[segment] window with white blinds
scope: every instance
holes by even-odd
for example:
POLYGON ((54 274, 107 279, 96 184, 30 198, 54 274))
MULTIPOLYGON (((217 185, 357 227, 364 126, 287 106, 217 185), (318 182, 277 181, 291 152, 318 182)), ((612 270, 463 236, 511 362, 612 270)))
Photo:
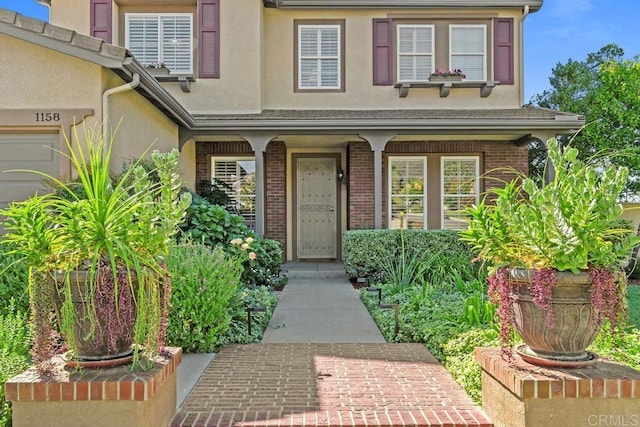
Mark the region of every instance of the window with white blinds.
POLYGON ((256 186, 255 177, 255 161, 254 157, 244 158, 214 157, 212 160, 212 183, 215 184, 215 180, 223 181, 229 187, 224 190, 230 198, 237 213, 245 218, 245 222, 251 229, 255 229, 255 190, 256 186))
POLYGON ((191 74, 193 70, 193 33, 192 14, 126 14, 126 46, 142 64, 154 64, 163 63, 173 74, 191 74))
POLYGON ((450 69, 461 69, 466 76, 466 80, 486 81, 486 25, 450 25, 450 44, 449 48, 450 54, 450 69))
POLYGON ((408 82, 427 81, 430 75, 434 70, 434 29, 433 25, 397 25, 397 79, 401 82, 408 82))
POLYGON ((427 168, 426 157, 394 157, 389 157, 389 216, 389 229, 403 229, 414 228, 421 229, 426 228, 426 172, 427 168))
POLYGON ((297 34, 298 48, 297 54, 298 58, 298 89, 340 89, 342 84, 341 79, 341 42, 341 25, 299 25, 297 34))
POLYGON ((478 203, 479 199, 479 189, 478 185, 479 169, 479 157, 441 157, 441 180, 442 210, 441 227, 444 229, 467 229, 467 225, 468 215, 463 212, 465 208, 478 203))

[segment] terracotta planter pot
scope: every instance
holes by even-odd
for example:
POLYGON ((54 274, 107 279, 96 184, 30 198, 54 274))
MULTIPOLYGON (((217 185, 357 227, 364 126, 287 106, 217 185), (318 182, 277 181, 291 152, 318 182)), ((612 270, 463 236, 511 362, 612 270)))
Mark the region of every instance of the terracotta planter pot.
POLYGON ((546 320, 547 312, 535 306, 529 288, 534 272, 529 270, 511 269, 509 273, 510 281, 515 287, 512 296, 514 300, 513 307, 515 328, 527 345, 527 353, 536 358, 547 360, 546 366, 553 366, 554 361, 561 365, 565 362, 575 362, 586 361, 594 357, 591 353, 586 352, 586 348, 592 343, 601 328, 592 321, 591 290, 591 280, 589 274, 585 273, 575 274, 568 272, 557 272, 557 282, 552 291, 551 308, 554 318, 554 328, 548 328, 546 320))
MULTIPOLYGON (((69 274, 72 302, 77 316, 74 328, 76 354, 75 357, 82 367, 82 361, 89 361, 94 362, 125 358, 131 355, 133 350, 133 327, 136 317, 136 311, 134 307, 128 317, 122 300, 131 298, 131 288, 128 283, 120 283, 119 287, 121 312, 119 316, 101 316, 100 310, 96 309, 93 315, 95 319, 92 329, 91 315, 90 310, 96 306, 95 297, 93 306, 89 304, 89 294, 88 271, 73 271, 69 274), (115 329, 117 334, 112 333, 115 329)), ((56 276, 59 288, 64 285, 65 277, 62 273, 56 276)), ((134 293, 137 286, 137 281, 134 276, 134 293)), ((63 296, 62 294, 59 302, 61 306, 63 296)), ((115 314, 115 309, 111 309, 111 314, 115 314)), ((133 304, 133 300, 129 304, 133 304)), ((90 363, 87 367, 91 367, 90 363)))

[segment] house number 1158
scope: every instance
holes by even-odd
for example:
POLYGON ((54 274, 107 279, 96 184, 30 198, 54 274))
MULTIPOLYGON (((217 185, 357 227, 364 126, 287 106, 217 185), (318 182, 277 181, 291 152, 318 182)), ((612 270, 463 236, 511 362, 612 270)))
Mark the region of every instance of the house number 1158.
POLYGON ((60 114, 58 113, 44 112, 36 112, 36 121, 39 122, 58 122, 60 119, 60 114))

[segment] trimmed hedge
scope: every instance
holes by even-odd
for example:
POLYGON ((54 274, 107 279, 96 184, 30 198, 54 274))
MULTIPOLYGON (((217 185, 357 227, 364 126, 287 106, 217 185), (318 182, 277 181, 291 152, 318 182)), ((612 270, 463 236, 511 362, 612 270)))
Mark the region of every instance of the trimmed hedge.
POLYGON ((376 279, 381 277, 382 269, 380 265, 381 261, 388 257, 397 257, 401 255, 402 249, 402 239, 404 239, 404 247, 408 255, 415 253, 424 254, 441 253, 445 255, 458 256, 462 253, 468 253, 471 258, 471 252, 467 245, 459 240, 457 231, 451 230, 411 230, 356 230, 346 231, 343 236, 343 259, 346 272, 350 278, 365 277, 376 279))

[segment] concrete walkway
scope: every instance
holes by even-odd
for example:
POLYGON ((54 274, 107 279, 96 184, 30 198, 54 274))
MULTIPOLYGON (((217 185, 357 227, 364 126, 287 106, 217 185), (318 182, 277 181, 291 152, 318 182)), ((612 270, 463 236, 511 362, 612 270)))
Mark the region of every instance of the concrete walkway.
POLYGON ((385 340, 366 308, 360 301, 358 293, 345 278, 339 279, 290 279, 279 299, 276 309, 262 340, 263 343, 385 343, 385 340))
POLYGON ((295 263, 287 265, 289 281, 281 295, 273 317, 261 344, 227 346, 216 356, 200 378, 171 423, 171 427, 217 426, 444 426, 492 426, 491 421, 421 344, 387 344, 345 275, 341 264, 319 263, 295 263))

